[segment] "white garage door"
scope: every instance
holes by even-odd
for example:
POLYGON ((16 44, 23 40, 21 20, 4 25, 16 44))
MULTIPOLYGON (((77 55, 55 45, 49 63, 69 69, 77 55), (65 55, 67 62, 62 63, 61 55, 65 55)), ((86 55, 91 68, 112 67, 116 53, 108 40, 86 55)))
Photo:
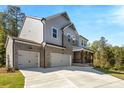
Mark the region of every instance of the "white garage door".
POLYGON ((21 68, 25 68, 38 67, 39 65, 39 61, 40 63, 39 56, 40 58, 39 52, 26 51, 22 50, 18 50, 18 67, 21 68))
POLYGON ((51 65, 52 67, 57 66, 71 66, 72 61, 71 56, 71 55, 62 54, 58 53, 52 53, 50 54, 51 56, 51 65))

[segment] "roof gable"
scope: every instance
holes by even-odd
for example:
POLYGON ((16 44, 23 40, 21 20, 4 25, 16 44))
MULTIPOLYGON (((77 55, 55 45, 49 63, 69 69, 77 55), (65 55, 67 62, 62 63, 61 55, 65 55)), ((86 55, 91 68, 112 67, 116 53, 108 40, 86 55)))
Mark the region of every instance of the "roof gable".
POLYGON ((62 16, 69 21, 71 21, 67 13, 66 12, 62 12, 64 13, 61 13, 47 17, 44 19, 49 20, 55 18, 59 16, 62 16))
POLYGON ((81 35, 79 35, 80 37, 88 41, 89 40, 81 35))
POLYGON ((73 30, 77 35, 78 33, 74 24, 73 23, 69 23, 69 24, 62 28, 63 29, 69 28, 69 26, 72 30, 73 28, 73 30))

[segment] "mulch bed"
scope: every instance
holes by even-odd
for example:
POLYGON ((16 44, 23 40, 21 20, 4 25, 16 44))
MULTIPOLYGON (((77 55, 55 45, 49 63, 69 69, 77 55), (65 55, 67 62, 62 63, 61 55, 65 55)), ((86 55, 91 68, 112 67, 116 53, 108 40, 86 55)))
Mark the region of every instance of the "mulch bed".
POLYGON ((0 73, 7 73, 7 69, 2 67, 0 69, 0 73))

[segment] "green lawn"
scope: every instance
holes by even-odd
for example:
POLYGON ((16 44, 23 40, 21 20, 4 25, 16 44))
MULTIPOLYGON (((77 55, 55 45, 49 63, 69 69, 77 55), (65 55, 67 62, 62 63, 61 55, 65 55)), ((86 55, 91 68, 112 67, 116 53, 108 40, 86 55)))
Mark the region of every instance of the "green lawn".
POLYGON ((20 71, 16 71, 12 73, 8 72, 10 73, 0 73, 0 88, 23 88, 24 86, 24 77, 21 73, 20 71))
POLYGON ((124 80, 124 74, 115 73, 111 73, 112 76, 119 78, 123 80, 124 80))
POLYGON ((107 74, 109 74, 120 79, 124 80, 124 73, 121 73, 122 71, 119 72, 119 71, 110 70, 98 68, 93 68, 97 70, 98 70, 107 74))

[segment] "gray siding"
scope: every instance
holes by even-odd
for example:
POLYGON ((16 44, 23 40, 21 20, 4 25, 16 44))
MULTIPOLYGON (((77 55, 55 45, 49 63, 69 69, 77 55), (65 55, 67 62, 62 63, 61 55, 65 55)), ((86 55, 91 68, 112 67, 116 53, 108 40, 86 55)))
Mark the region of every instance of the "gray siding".
POLYGON ((48 43, 57 44, 58 45, 62 45, 62 33, 61 28, 65 26, 71 22, 67 20, 62 16, 59 16, 57 17, 46 21, 46 31, 44 31, 45 35, 45 41, 48 43), (52 27, 54 27, 58 29, 58 37, 57 38, 53 38, 52 31, 52 27))
POLYGON ((77 46, 78 46, 78 33, 74 30, 71 28, 69 27, 65 29, 64 32, 64 46, 68 47, 77 46), (71 41, 69 43, 68 40, 68 34, 71 36, 71 41), (72 38, 75 37, 75 42, 73 44, 73 39, 72 38))
POLYGON ((87 44, 88 40, 84 39, 83 37, 79 36, 79 46, 81 47, 87 47, 87 44), (81 44, 82 42, 83 39, 83 45, 81 44), (85 46, 85 45, 86 45, 86 46, 85 46))

